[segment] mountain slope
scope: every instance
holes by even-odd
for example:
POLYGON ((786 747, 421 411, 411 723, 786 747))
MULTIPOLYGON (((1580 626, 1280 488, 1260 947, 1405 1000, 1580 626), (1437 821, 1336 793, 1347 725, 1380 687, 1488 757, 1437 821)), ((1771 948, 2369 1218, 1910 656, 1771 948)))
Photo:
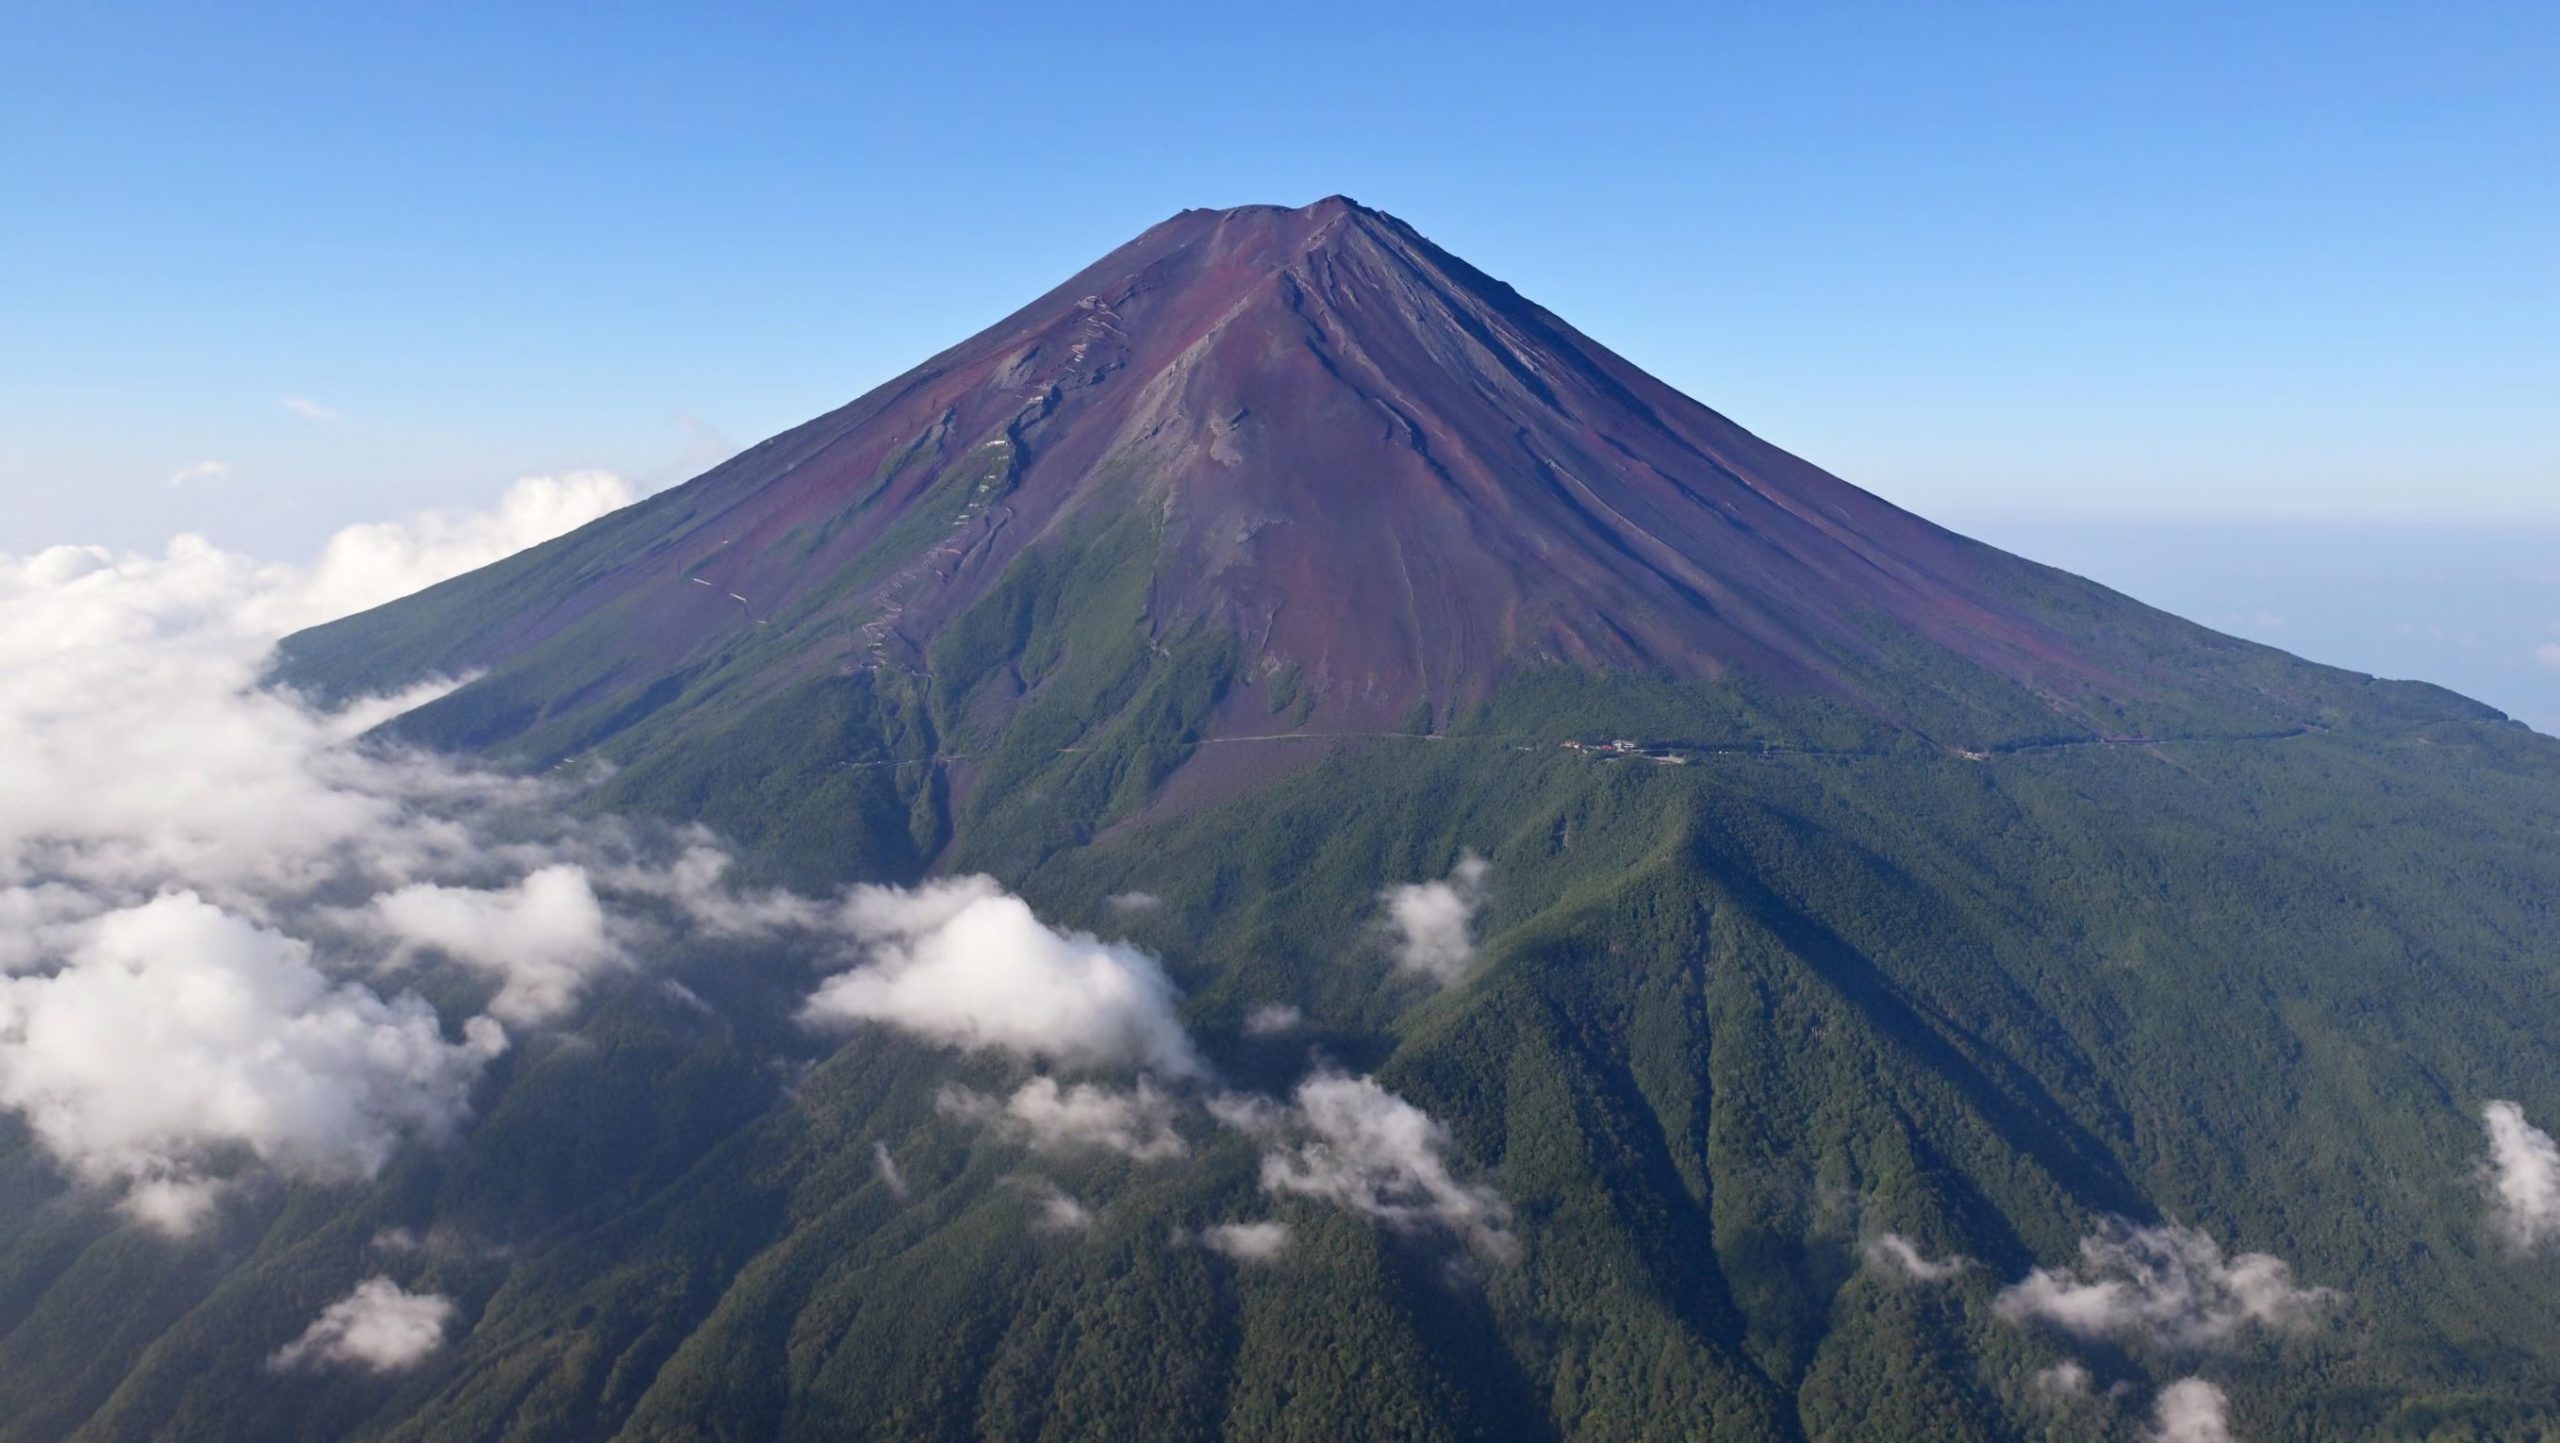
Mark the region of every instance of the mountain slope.
MULTIPOLYGON (((1949 743, 2184 730, 2238 717, 2269 728, 2302 721, 2323 696, 2298 670, 2251 664, 2246 648, 1938 529, 1775 449, 1634 368, 1392 218, 1336 198, 1306 208, 1187 212, 1164 222, 997 325, 842 409, 764 443, 688 485, 525 558, 295 640, 294 673, 327 686, 379 684, 397 670, 494 670, 485 697, 454 700, 466 739, 562 755, 641 727, 689 687, 767 696, 798 677, 934 673, 991 604, 1026 609, 1007 589, 1031 567, 1111 567, 1127 619, 1159 648, 1203 638, 1228 652, 1221 674, 1240 691, 1288 678, 1285 710, 1300 729, 1357 732, 1447 719, 1522 672, 1558 665, 1699 679, 1745 676, 1791 691, 1835 697, 1896 726, 1957 728, 1949 743), (1965 679, 1915 689, 1915 675, 1952 665, 1965 679), (2025 695, 1989 701, 1981 671, 2025 695)), ((1209 733, 1269 731, 1268 710, 1238 699, 1208 722, 1209 733)))
POLYGON ((2488 1098, 2559 1117, 2554 745, 2457 696, 2313 667, 1953 536, 1783 455, 1640 373, 1387 217, 1341 202, 1178 215, 972 341, 687 485, 493 568, 291 641, 284 674, 331 696, 464 671, 478 678, 393 724, 397 735, 527 767, 598 757, 588 806, 710 826, 740 845, 748 873, 810 889, 985 871, 1050 919, 1159 953, 1221 1094, 1279 1097, 1328 1069, 1371 1076, 1441 1125, 1470 1237, 1272 1186, 1264 1139, 1187 1113, 1180 1160, 1040 1153, 950 1104, 945 1088, 1011 1089, 1023 1069, 873 1026, 841 1039, 799 1025, 807 963, 746 939, 705 942, 613 986, 494 1070, 461 1137, 406 1151, 372 1184, 278 1186, 238 1200, 209 1239, 177 1247, 74 1204, 22 1131, 0 1143, 0 1438, 783 1439, 882 1438, 2133 1439, 2160 1389, 2196 1376, 2227 1392, 2238 1437, 2529 1438, 2560 1426, 2560 1263, 2497 1236, 2478 1175, 2488 1098), (2231 1327, 2076 1336, 2001 1299, 2116 1226, 2284 1259, 2299 1285, 2180 1263, 2257 1310, 2231 1327), (376 1271, 456 1300, 455 1341, 409 1373, 276 1374, 263 1364, 325 1302, 376 1271), (1393 963, 1380 888, 1455 875, 1471 851, 1489 863, 1472 970, 1439 988, 1393 963), (1285 1221, 1278 1260, 1206 1246, 1221 1223, 1285 1221))

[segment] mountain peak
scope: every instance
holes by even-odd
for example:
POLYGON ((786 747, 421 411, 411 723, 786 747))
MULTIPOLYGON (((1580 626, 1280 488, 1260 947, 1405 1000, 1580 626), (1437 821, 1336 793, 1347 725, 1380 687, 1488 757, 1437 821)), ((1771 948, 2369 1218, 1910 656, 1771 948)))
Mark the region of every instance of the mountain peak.
POLYGON ((1213 216, 1227 218, 1250 216, 1282 216, 1306 218, 1320 223, 1348 214, 1385 219, 1385 213, 1365 207, 1347 195, 1334 193, 1302 206, 1263 202, 1230 207, 1185 209, 1176 216, 1213 216))
MULTIPOLYGON (((1036 692, 1044 659, 1011 655, 1037 617, 1076 613, 1088 653, 1117 630, 1161 658, 1195 645, 1218 655, 1203 733, 1350 732, 1439 725, 1523 675, 1555 668, 1761 685, 1834 698, 1900 726, 1949 689, 2003 688, 2060 733, 2113 737, 2187 683, 2163 659, 2210 636, 1934 527, 1777 449, 1627 362, 1393 218, 1336 194, 1305 206, 1182 211, 1005 319, 887 384, 561 545, 578 566, 514 583, 477 629, 444 621, 435 670, 490 670, 569 637, 610 676, 576 703, 615 715, 756 655, 751 691, 814 675, 910 677, 944 687, 958 669, 997 666, 1013 699, 982 689, 969 704, 990 716, 1036 692)), ((305 655, 375 634, 383 622, 361 619, 296 643, 305 655)))

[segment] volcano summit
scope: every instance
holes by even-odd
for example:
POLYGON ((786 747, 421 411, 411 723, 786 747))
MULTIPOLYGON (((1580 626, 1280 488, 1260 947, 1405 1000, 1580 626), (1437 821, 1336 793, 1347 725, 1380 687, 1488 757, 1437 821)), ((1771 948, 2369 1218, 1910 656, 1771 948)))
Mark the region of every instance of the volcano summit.
MULTIPOLYGON (((1389 216, 1336 196, 1307 207, 1188 211, 1159 224, 1005 320, 845 407, 784 434, 609 524, 409 605, 299 638, 297 672, 330 684, 384 679, 376 654, 444 672, 495 668, 486 692, 516 686, 521 658, 579 657, 575 687, 540 680, 541 705, 466 728, 473 745, 516 739, 551 759, 612 740, 714 679, 735 704, 816 674, 891 673, 969 690, 973 720, 999 721, 1035 691, 1040 659, 980 654, 992 625, 1037 624, 1059 586, 1094 585, 1079 622, 1123 622, 1154 651, 1214 648, 1216 701, 1188 720, 1198 736, 1346 733, 1442 729, 1519 677, 1562 669, 1705 681, 1745 679, 1975 750, 2023 739, 2106 739, 2197 731, 2202 710, 2273 731, 2314 719, 2327 690, 2250 664, 2247 648, 1930 525, 1779 450, 1650 377, 1389 216)), ((446 710, 477 712, 469 690, 446 710)))

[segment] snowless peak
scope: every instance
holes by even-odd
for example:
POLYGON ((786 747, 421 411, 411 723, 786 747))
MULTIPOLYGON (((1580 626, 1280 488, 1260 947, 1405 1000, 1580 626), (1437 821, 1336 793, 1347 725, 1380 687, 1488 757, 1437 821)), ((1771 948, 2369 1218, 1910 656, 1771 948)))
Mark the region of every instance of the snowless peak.
MULTIPOLYGON (((515 582, 478 633, 439 628, 443 674, 500 668, 569 628, 617 685, 652 685, 762 627, 750 694, 816 674, 931 676, 934 649, 977 611, 966 636, 1011 634, 977 609, 1083 606, 1061 592, 1069 555, 1124 577, 1108 627, 1141 629, 1159 656, 1187 637, 1231 659, 1227 701, 1205 732, 1374 732, 1457 715, 1523 674, 1549 668, 1755 684, 1838 699, 1890 721, 1907 720, 1906 668, 1943 669, 2018 688, 2069 732, 2120 730, 2125 702, 2177 691, 2205 673, 2153 615, 2098 592, 2063 599, 2069 581, 1937 527, 1784 452, 1645 372, 1391 215, 1335 193, 1310 203, 1183 211, 1148 229, 998 322, 885 385, 622 515, 582 561, 515 582)), ((368 652, 356 626, 294 646, 368 652)))

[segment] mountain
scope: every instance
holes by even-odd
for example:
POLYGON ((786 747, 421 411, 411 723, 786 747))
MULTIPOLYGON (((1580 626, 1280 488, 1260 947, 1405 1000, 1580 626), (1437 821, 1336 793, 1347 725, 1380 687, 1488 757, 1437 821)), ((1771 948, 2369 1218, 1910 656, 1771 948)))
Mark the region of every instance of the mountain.
POLYGON ((740 850, 742 877, 807 891, 985 873, 1048 919, 1161 956, 1208 1074, 1177 1145, 1046 1158, 945 1090, 1020 1085, 1019 1067, 878 1026, 818 1037, 798 1023, 807 966, 743 940, 698 947, 598 995, 484 1084, 472 1126, 363 1184, 285 1185, 227 1212, 217 1242, 179 1255, 75 1208, 24 1144, 0 1174, 0 1439, 1498 1438, 1999 1439, 2165 1436, 2222 1409, 2241 1438, 2527 1439, 2560 1427, 2560 1265, 2496 1226, 2481 1109, 2559 1118, 2554 745, 2449 692, 2340 672, 2223 636, 1928 524, 1751 436, 1381 213, 1338 199, 1177 215, 922 367, 668 492, 485 570, 289 640, 279 676, 325 699, 469 678, 386 726, 384 739, 580 780, 583 809, 707 826, 740 850), (366 1243, 388 1228, 485 1242, 419 1257, 412 1280, 456 1300, 453 1344, 400 1377, 278 1377, 259 1362, 379 1262, 366 1243), (1419 1109, 1278 1153, 1268 1108, 1382 1107, 1353 1077, 1419 1109), (1467 966, 1398 967, 1388 908, 1432 905, 1467 966), (1446 1162, 1381 1193, 1349 1138, 1446 1162), (1276 1260, 1219 1228, 1246 1218, 1291 1229, 1276 1260))
POLYGON ((2317 715, 2336 690, 2229 642, 1932 526, 1777 450, 1643 373, 1393 219, 1338 197, 1307 207, 1185 212, 1150 230, 1007 319, 844 408, 782 435, 612 523, 393 608, 297 638, 295 674, 341 688, 406 673, 495 670, 488 680, 414 723, 422 736, 553 760, 648 729, 698 727, 688 696, 721 690, 724 716, 819 675, 931 676, 991 730, 1032 704, 1021 660, 1046 638, 984 640, 996 623, 1125 622, 1153 648, 1190 649, 1219 695, 1188 723, 1204 738, 1288 731, 1433 730, 1524 674, 1564 667, 1697 680, 1745 679, 1899 727, 1946 730, 1951 746, 2292 725, 2317 715))

